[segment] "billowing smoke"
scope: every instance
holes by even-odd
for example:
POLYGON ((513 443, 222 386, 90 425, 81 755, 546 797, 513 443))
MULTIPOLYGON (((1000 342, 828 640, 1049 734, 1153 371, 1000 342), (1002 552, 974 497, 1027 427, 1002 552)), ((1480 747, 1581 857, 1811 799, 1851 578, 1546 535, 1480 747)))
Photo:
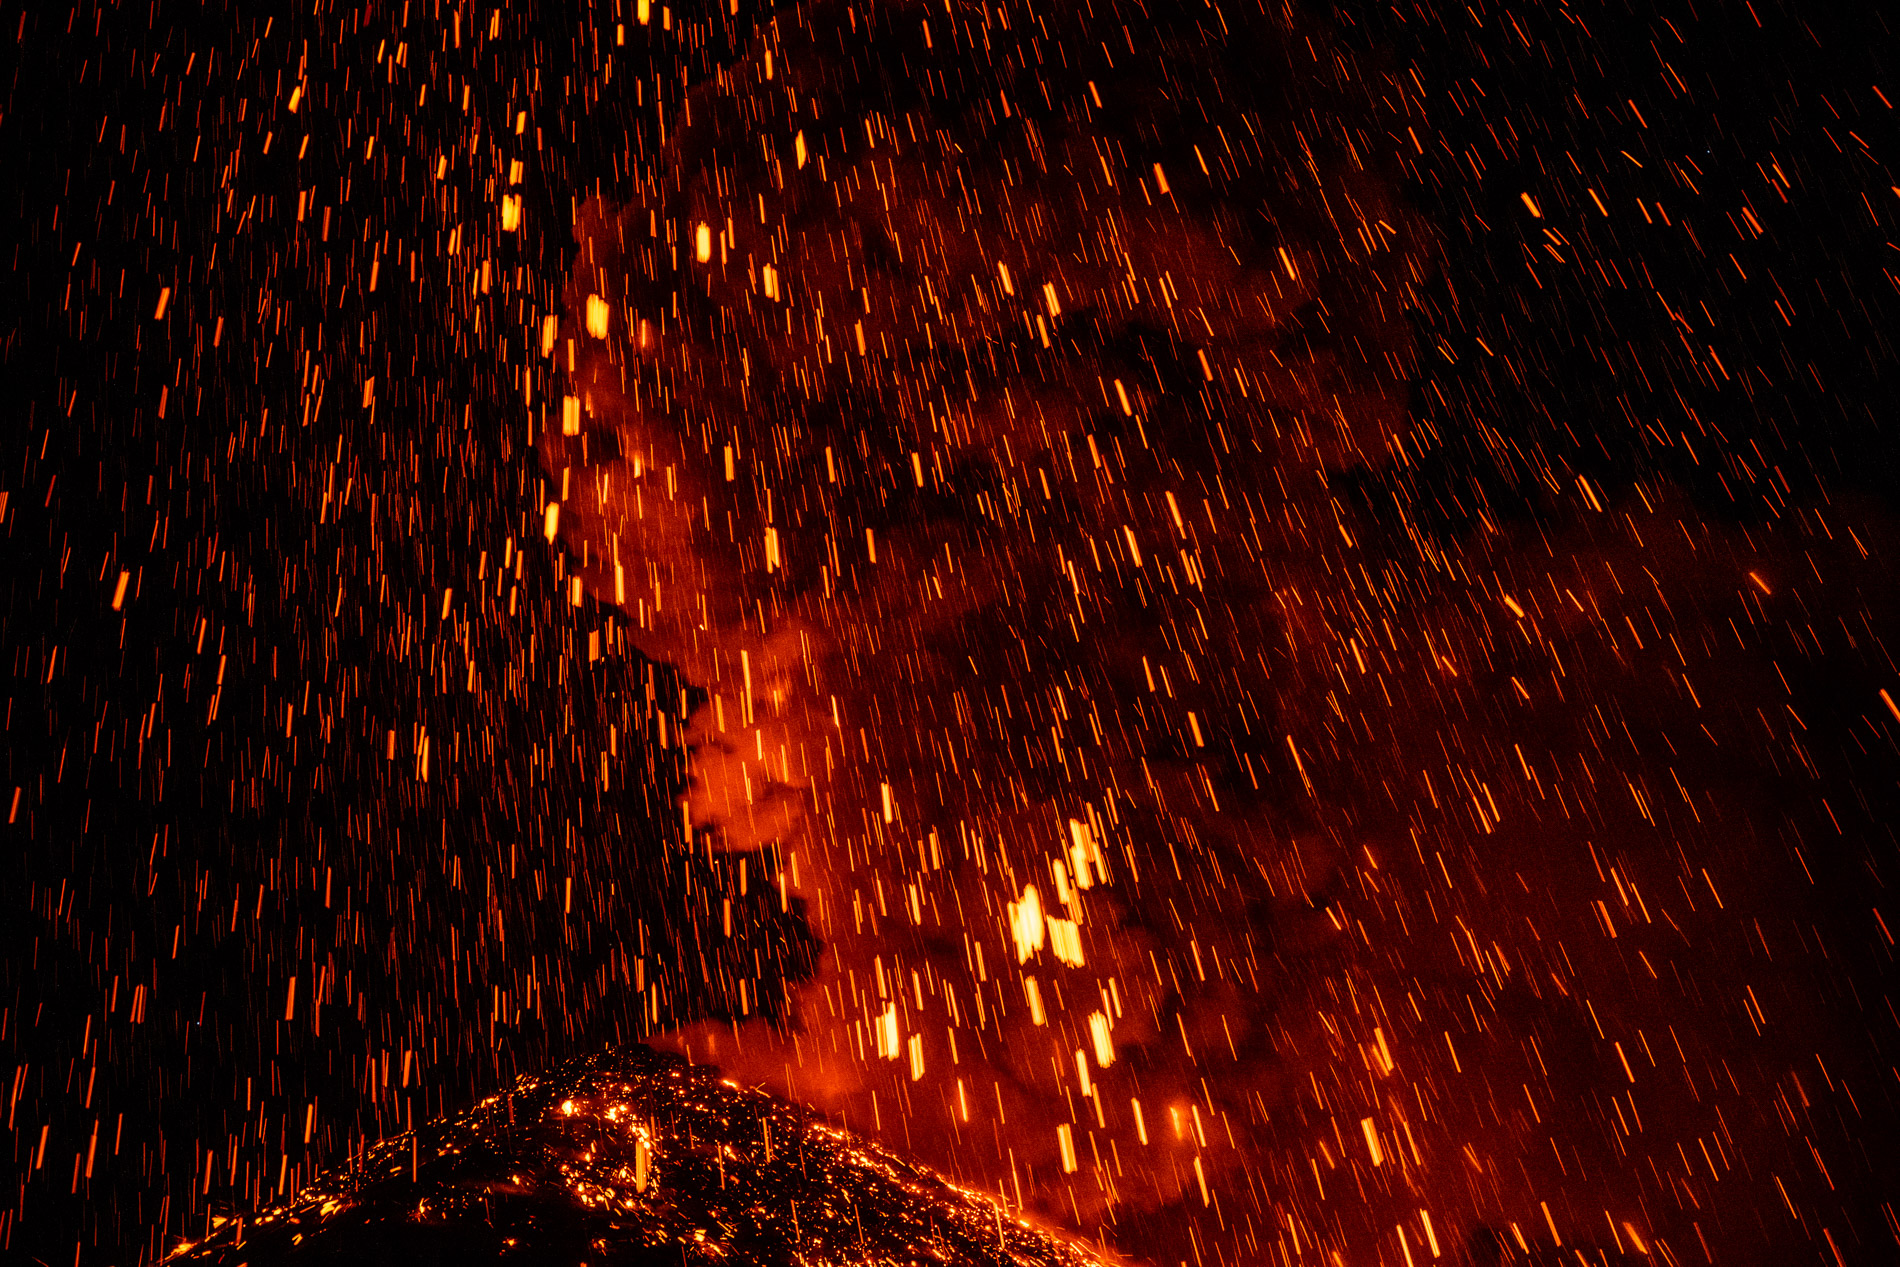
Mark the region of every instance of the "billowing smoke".
MULTIPOLYGON (((1416 1260, 1586 1245, 1645 1257, 1708 1241, 1672 1145, 1739 1129, 1735 1151, 1777 1157, 1790 1145, 1765 1117, 1737 1124, 1696 1097, 1736 1021, 1681 981, 1735 953, 1719 881, 1681 845, 1754 797, 1745 777, 1704 765, 1698 792, 1676 774, 1706 742, 1691 669, 1629 657, 1671 643, 1659 619, 1775 593, 1784 558, 1684 519, 1666 485, 1632 495, 1622 537, 1602 534, 1617 497, 1587 479, 1546 481, 1583 519, 1540 532, 1478 520, 1457 545, 1421 525, 1408 472, 1443 440, 1405 408, 1416 356, 1407 316, 1434 277, 1433 233, 1396 196, 1398 156, 1425 144, 1412 87, 1288 13, 920 4, 789 8, 690 99, 626 198, 583 204, 565 314, 542 340, 568 377, 540 450, 559 497, 545 512, 590 593, 623 609, 637 645, 696 687, 679 847, 750 852, 827 945, 819 971, 772 1022, 697 1024, 666 1042, 831 1113, 1009 1202, 1155 1261, 1416 1260), (1674 1052, 1694 1104, 1616 1099, 1640 1078, 1674 1052)), ((1775 691, 1769 658, 1751 650, 1714 670, 1764 716, 1775 691)), ((1793 866, 1750 834, 1738 863, 1759 880, 1793 866)))
POLYGON ((1431 265, 1428 234, 1397 202, 1384 158, 1408 89, 1365 72, 1309 25, 1202 10, 1128 28, 1101 15, 913 5, 792 9, 691 101, 637 200, 584 207, 566 317, 544 343, 571 370, 566 402, 542 449, 564 499, 548 512, 592 592, 626 611, 640 647, 707 693, 690 720, 692 791, 682 824, 716 848, 769 851, 775 882, 800 899, 830 950, 781 1032, 701 1030, 676 1040, 701 1056, 830 1109, 987 1189, 1088 1226, 1207 1192, 1235 1156, 1223 1117, 1286 1097, 1272 1042, 1275 942, 1319 920, 1338 854, 1302 808, 1312 776, 1282 714, 1328 668, 1324 573, 1353 536, 1329 479, 1395 460, 1412 346, 1403 316, 1431 265))

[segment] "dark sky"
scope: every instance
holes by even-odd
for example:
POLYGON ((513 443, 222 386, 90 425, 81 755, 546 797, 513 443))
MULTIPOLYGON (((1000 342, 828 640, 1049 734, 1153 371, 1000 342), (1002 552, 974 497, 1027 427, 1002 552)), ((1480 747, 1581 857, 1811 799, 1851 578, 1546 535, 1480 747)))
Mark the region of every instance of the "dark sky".
MULTIPOLYGON (((520 402, 550 384, 527 328, 560 306, 574 199, 615 184, 655 143, 653 121, 756 15, 638 27, 630 4, 465 10, 426 0, 277 15, 154 2, 68 9, 0 4, 0 244, 11 256, 0 313, 0 644, 7 662, 0 895, 0 1076, 10 1079, 0 1240, 25 1261, 132 1262, 416 1119, 467 1103, 517 1071, 644 1033, 650 1023, 732 1010, 734 980, 765 1000, 811 960, 812 939, 724 861, 688 860, 657 847, 679 766, 655 719, 680 713, 680 683, 624 650, 612 611, 574 605, 534 509, 544 502, 520 402), (496 234, 491 211, 513 161, 525 164, 523 232, 496 234), (714 937, 730 899, 738 937, 714 937)), ((1872 555, 1852 589, 1817 589, 1808 622, 1865 633, 1850 651, 1791 654, 1788 695, 1822 791, 1773 789, 1783 819, 1811 827, 1822 799, 1839 832, 1812 864, 1835 955, 1814 975, 1861 1066, 1891 1069, 1895 751, 1894 593, 1880 547, 1894 548, 1893 318, 1900 303, 1893 36, 1873 7, 1760 3, 1345 5, 1345 37, 1417 82, 1431 119, 1410 150, 1410 195, 1443 234, 1443 276, 1417 319, 1423 369, 1413 414, 1438 443, 1402 474, 1371 472, 1346 491, 1376 515, 1398 481, 1447 551, 1488 523, 1528 536, 1606 498, 1608 514, 1665 485, 1722 532, 1832 536, 1860 523, 1872 555)), ((1893 1164, 1865 1155, 1842 1178, 1873 1237, 1893 1164)), ((1888 1074, 1861 1097, 1869 1141, 1891 1126, 1894 1086, 1888 1074)))

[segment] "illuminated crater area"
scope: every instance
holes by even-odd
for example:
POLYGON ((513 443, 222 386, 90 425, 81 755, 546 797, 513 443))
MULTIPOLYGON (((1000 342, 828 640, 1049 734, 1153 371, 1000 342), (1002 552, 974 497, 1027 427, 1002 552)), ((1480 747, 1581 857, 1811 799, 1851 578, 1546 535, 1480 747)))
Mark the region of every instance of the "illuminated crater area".
POLYGON ((371 1148, 350 1167, 324 1176, 292 1199, 248 1219, 223 1222, 201 1243, 180 1247, 167 1261, 177 1263, 308 1263, 911 1264, 1083 1267, 1106 1259, 1014 1218, 996 1205, 766 1094, 739 1088, 677 1058, 635 1047, 590 1056, 519 1081, 510 1092, 371 1148))

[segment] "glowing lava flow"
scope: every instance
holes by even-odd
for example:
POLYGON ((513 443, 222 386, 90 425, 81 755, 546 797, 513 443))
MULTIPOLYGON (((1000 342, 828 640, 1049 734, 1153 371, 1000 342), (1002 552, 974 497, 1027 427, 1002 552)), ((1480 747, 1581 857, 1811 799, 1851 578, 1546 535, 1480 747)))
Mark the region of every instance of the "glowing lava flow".
POLYGON ((352 1168, 324 1176, 293 1198, 246 1219, 221 1219, 204 1241, 180 1247, 165 1261, 216 1264, 278 1262, 353 1264, 410 1260, 729 1264, 925 1261, 968 1267, 1085 1267, 1102 1259, 1008 1217, 995 1205, 757 1092, 743 1090, 670 1057, 634 1050, 580 1059, 518 1084, 458 1115, 374 1147, 352 1168))

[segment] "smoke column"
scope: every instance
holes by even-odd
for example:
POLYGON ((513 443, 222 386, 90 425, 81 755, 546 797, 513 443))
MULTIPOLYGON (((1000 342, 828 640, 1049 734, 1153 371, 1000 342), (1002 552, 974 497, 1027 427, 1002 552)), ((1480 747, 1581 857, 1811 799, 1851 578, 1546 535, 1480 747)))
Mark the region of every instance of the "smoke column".
MULTIPOLYGON (((1677 773, 1716 755, 1686 670, 1632 659, 1673 636, 1651 617, 1690 604, 1774 599, 1791 559, 1676 530, 1676 494, 1637 495, 1644 515, 1533 544, 1487 522, 1464 560, 1440 556, 1403 490, 1382 506, 1344 491, 1410 466, 1426 445, 1403 411, 1416 348, 1405 322, 1439 267, 1432 230, 1394 196, 1406 129, 1424 125, 1412 86, 1286 13, 1239 20, 1211 9, 1127 27, 1100 14, 818 6, 785 10, 698 95, 627 199, 582 207, 565 317, 543 343, 571 374, 541 458, 563 495, 546 510, 591 594, 625 612, 634 644, 697 687, 682 739, 691 751, 681 844, 746 852, 826 942, 819 970, 782 1013, 679 1030, 667 1045, 823 1109, 1010 1202, 1155 1262, 1196 1254, 1262 1262, 1266 1243, 1362 1262, 1581 1246, 1626 1255, 1757 1251, 1760 1229, 1709 1235, 1676 1146, 1728 1130, 1739 1155, 1799 1159, 1773 1120, 1731 1122, 1698 1099, 1735 1022, 1686 983, 1727 960, 1723 884, 1682 846, 1730 812, 1677 773)), ((1800 878, 1795 857, 1731 842, 1729 864, 1778 890, 1800 878)), ((1719 671, 1727 694, 1766 703, 1765 664, 1737 656, 1719 671)), ((1559 492, 1609 514, 1586 477, 1559 492)))

